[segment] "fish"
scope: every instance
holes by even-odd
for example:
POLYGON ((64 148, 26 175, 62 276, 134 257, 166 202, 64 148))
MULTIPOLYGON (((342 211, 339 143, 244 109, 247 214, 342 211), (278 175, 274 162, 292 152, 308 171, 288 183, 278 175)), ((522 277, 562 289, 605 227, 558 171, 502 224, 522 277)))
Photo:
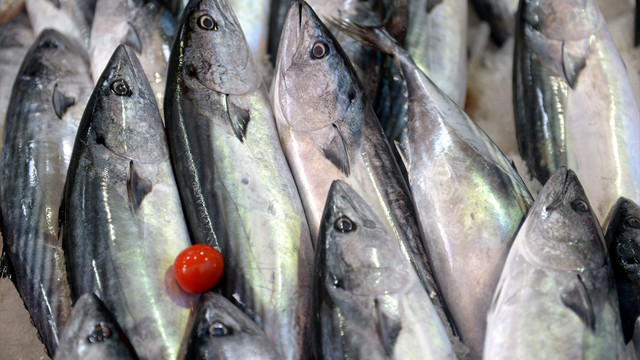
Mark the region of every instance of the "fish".
POLYGON ((64 257, 58 229, 58 213, 76 132, 92 86, 89 74, 89 62, 81 45, 54 30, 45 30, 37 37, 22 62, 11 95, 6 119, 2 157, 0 192, 1 223, 5 263, 9 260, 15 276, 14 283, 50 356, 54 356, 60 332, 71 312, 71 304, 64 257))
POLYGON ((227 1, 194 0, 185 8, 170 60, 165 101, 165 119, 173 163, 193 242, 209 244, 220 250, 226 264, 219 288, 220 292, 251 317, 265 332, 283 359, 303 359, 309 356, 311 335, 310 294, 313 259, 313 250, 309 228, 295 182, 280 144, 269 97, 237 19, 227 1))
POLYGON ((100 297, 130 340, 140 358, 149 359, 174 359, 178 357, 195 299, 180 288, 173 275, 173 264, 177 255, 191 244, 169 156, 169 151, 161 117, 151 87, 133 50, 121 45, 114 52, 90 97, 79 127, 66 180, 61 212, 63 241, 72 299, 77 300, 82 294, 93 293, 100 297))
POLYGON ((84 0, 80 1, 72 0, 25 0, 26 9, 33 27, 33 31, 36 36, 45 29, 50 28, 54 29, 82 44, 87 52, 89 46, 89 41, 93 16, 95 9, 96 0, 84 0))
POLYGON ((214 292, 207 292, 201 296, 187 348, 186 359, 280 359, 276 350, 261 328, 245 314, 222 295, 214 292))
POLYGON ((2 146, 4 137, 4 125, 13 84, 23 59, 35 39, 29 20, 25 12, 23 10, 20 14, 15 16, 10 20, 4 23, 0 24, 0 75, 0 93, 5 95, 0 97, 0 147, 2 146))
POLYGON ((331 185, 323 215, 318 244, 316 248, 314 300, 314 312, 317 316, 317 359, 350 359, 354 358, 383 359, 455 359, 455 355, 445 327, 439 317, 428 295, 410 264, 406 262, 400 248, 381 220, 363 198, 351 187, 343 181, 336 180, 331 185))
POLYGON ((514 59, 513 82, 516 133, 519 150, 527 165, 532 176, 544 184, 552 172, 559 166, 566 166, 574 170, 579 176, 601 224, 617 199, 622 196, 640 202, 640 111, 636 102, 626 69, 615 46, 601 12, 593 0, 545 1, 522 1, 519 9, 514 59))
MULTIPOLYGON (((308 4, 304 2, 296 2, 291 7, 286 19, 277 59, 273 96, 274 111, 280 139, 299 190, 313 239, 316 244, 327 194, 333 180, 341 180, 349 184, 368 202, 401 249, 405 260, 411 264, 431 298, 445 324, 450 323, 427 261, 427 255, 420 236, 408 188, 394 159, 376 116, 366 99, 363 90, 352 66, 341 47, 308 4)), ((452 334, 456 330, 448 326, 452 334)))
POLYGON ((392 37, 382 28, 368 28, 344 21, 344 30, 386 53, 392 54, 407 87, 408 101, 406 134, 397 146, 405 167, 421 233, 435 278, 460 337, 476 358, 481 357, 486 323, 486 314, 503 266, 515 235, 533 201, 526 186, 516 170, 493 142, 417 65, 409 53, 394 42, 392 37))
POLYGON ((546 358, 569 359, 625 359, 625 348, 620 323, 617 293, 601 227, 576 174, 565 167, 559 167, 547 181, 530 210, 516 237, 507 259, 489 311, 483 357, 487 359, 533 359, 546 358))
POLYGON ((99 298, 94 294, 88 293, 80 296, 74 305, 71 315, 61 335, 61 340, 54 360, 87 359, 132 359, 138 359, 133 348, 112 315, 99 298))
POLYGON ((134 50, 140 61, 154 93, 161 115, 164 115, 162 108, 166 82, 167 64, 178 21, 167 9, 155 2, 142 0, 98 0, 96 4, 96 15, 93 22, 90 40, 91 69, 93 79, 97 82, 111 55, 118 45, 123 44, 134 50))
POLYGON ((271 1, 261 0, 262 1, 238 0, 229 0, 231 6, 240 24, 248 44, 251 49, 254 59, 260 64, 266 63, 268 34, 269 34, 269 18, 271 1))
POLYGON ((491 38, 495 44, 500 47, 504 44, 506 40, 514 36, 515 32, 516 14, 518 8, 519 0, 472 0, 471 3, 475 11, 481 19, 488 22, 491 30, 491 38))
POLYGON ((627 198, 621 197, 614 205, 609 216, 605 238, 607 245, 615 279, 620 303, 620 314, 625 341, 630 342, 634 335, 634 331, 640 312, 640 206, 627 198))

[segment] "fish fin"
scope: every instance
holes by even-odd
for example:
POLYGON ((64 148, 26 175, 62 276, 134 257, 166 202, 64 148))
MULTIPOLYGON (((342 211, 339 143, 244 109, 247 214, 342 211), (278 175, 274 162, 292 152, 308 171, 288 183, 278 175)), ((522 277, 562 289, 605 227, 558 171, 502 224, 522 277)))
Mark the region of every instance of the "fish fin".
POLYGON ((56 8, 60 9, 61 7, 60 0, 49 0, 56 8))
POLYGON ((589 52, 589 39, 572 42, 563 42, 562 47, 562 66, 565 78, 570 87, 573 88, 581 71, 585 66, 587 57, 589 52))
POLYGON ((394 144, 397 150, 403 165, 406 170, 407 173, 411 172, 410 171, 410 165, 408 155, 409 155, 407 151, 406 152, 406 148, 403 144, 396 140, 394 140, 394 144))
POLYGON ((58 118, 61 119, 64 114, 69 107, 75 104, 76 100, 74 97, 69 97, 63 94, 58 88, 57 82, 54 87, 52 98, 52 102, 54 110, 58 118))
POLYGON ((384 347, 386 354, 390 357, 393 353, 393 348, 398 336, 401 331, 402 327, 400 322, 396 321, 384 313, 379 301, 376 297, 374 300, 374 308, 378 335, 384 347))
POLYGON ((132 48, 137 52, 135 53, 142 54, 142 43, 138 34, 134 26, 128 21, 128 29, 122 42, 123 44, 132 48))
POLYGON ((351 21, 348 19, 341 19, 331 18, 327 22, 358 41, 374 49, 387 54, 393 54, 399 46, 393 37, 383 26, 364 26, 351 21))
POLYGON ((130 161, 129 168, 127 174, 127 189, 130 203, 133 209, 137 211, 139 209, 140 205, 144 198, 152 189, 152 185, 150 181, 144 179, 137 173, 134 161, 130 161))
POLYGON ((442 0, 427 0, 426 3, 426 12, 429 13, 438 5, 444 1, 442 0))
POLYGON ((237 138, 243 143, 246 136, 247 127, 250 120, 250 112, 249 110, 235 104, 234 104, 232 96, 226 95, 227 112, 228 114, 231 126, 237 138))
POLYGON ((346 175, 349 176, 350 172, 350 165, 348 153, 344 139, 342 135, 335 124, 332 124, 332 128, 330 136, 330 141, 321 147, 323 154, 326 158, 346 175))
POLYGON ((564 305, 566 306, 579 316, 586 326, 595 332, 595 314, 590 296, 581 276, 578 274, 576 279, 563 288, 561 294, 561 299, 564 305))

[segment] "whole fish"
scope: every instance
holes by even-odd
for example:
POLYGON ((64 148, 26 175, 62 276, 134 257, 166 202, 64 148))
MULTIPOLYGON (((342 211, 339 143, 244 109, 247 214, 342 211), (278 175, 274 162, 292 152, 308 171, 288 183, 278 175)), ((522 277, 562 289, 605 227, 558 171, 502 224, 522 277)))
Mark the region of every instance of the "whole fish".
POLYGON ((310 350, 310 293, 313 251, 309 229, 298 192, 280 144, 268 96, 239 24, 227 0, 193 0, 185 10, 170 60, 168 82, 165 100, 165 117, 172 157, 185 210, 194 242, 205 243, 219 248, 225 260, 225 269, 220 287, 222 294, 232 300, 262 327, 283 358, 292 359, 306 358, 310 350))
POLYGON ((612 208, 607 228, 606 239, 617 287, 620 304, 620 314, 625 341, 629 342, 633 338, 635 325, 640 314, 640 206, 627 198, 620 198, 612 208))
POLYGON ((427 256, 421 240, 409 192, 391 152, 374 112, 364 96, 362 88, 352 66, 339 44, 313 11, 309 5, 303 2, 296 2, 291 6, 284 27, 278 55, 274 83, 274 110, 280 138, 296 181, 310 226, 312 236, 317 237, 328 190, 334 180, 342 180, 354 188, 370 205, 396 243, 400 245, 405 260, 411 263, 439 312, 444 322, 448 322, 447 316, 427 262, 427 256))
POLYGON ((172 169, 162 121, 151 89, 140 64, 132 50, 120 45, 114 52, 89 100, 78 131, 64 191, 63 224, 63 243, 73 299, 85 293, 94 293, 100 297, 121 326, 142 359, 174 359, 178 357, 194 300, 180 289, 173 276, 171 267, 176 257, 190 242, 172 169))
POLYGON ((479 17, 483 20, 489 23, 491 31, 491 38, 498 46, 502 46, 507 39, 514 36, 515 32, 516 14, 518 8, 519 0, 472 0, 471 3, 479 17))
POLYGON ((543 184, 558 166, 567 166, 576 171, 581 180, 601 224, 617 199, 621 196, 640 202, 640 114, 625 67, 615 46, 601 12, 593 0, 527 0, 521 2, 518 18, 514 65, 514 106, 516 113, 516 133, 521 154, 526 161, 532 175, 543 184))
POLYGON ((0 182, 0 202, 4 248, 13 266, 16 286, 49 354, 54 356, 60 331, 71 311, 71 302, 64 259, 58 228, 58 214, 75 135, 92 86, 90 78, 88 60, 82 46, 53 29, 41 32, 29 50, 21 66, 12 91, 6 120, 2 156, 2 178, 0 182))
POLYGON ((23 59, 33 42, 35 38, 33 34, 29 20, 24 11, 7 22, 0 25, 0 94, 4 94, 0 98, 0 148, 3 143, 4 125, 12 89, 17 74, 23 59))
POLYGON ((244 359, 248 360, 259 359, 279 359, 277 352, 261 328, 256 324, 245 314, 222 295, 209 291, 201 296, 200 303, 194 319, 194 323, 187 349, 186 359, 206 359, 210 360, 219 359, 244 359))
POLYGON ((486 314, 503 266, 516 232, 533 200, 520 176, 495 144, 474 122, 421 71, 408 52, 395 43, 383 29, 361 27, 345 24, 345 28, 382 51, 393 55, 408 90, 408 111, 406 133, 398 147, 406 168, 421 231, 435 277, 462 341, 470 347, 474 356, 481 357, 486 323, 486 314))
POLYGON ((620 323, 618 302, 611 266, 609 262, 601 228, 576 174, 564 167, 560 167, 550 177, 529 212, 517 235, 506 262, 489 312, 484 351, 484 359, 625 359, 625 349, 620 323))
POLYGON ((70 317, 61 335, 60 344, 56 353, 55 360, 88 359, 102 360, 113 359, 137 359, 136 354, 122 330, 109 311, 96 295, 88 293, 78 298, 74 306, 70 317))
POLYGON ((166 82, 167 64, 174 35, 176 30, 177 22, 170 12, 158 3, 146 0, 98 0, 96 4, 96 15, 92 24, 90 44, 91 67, 93 79, 97 81, 112 53, 118 45, 123 44, 135 51, 141 63, 159 106, 161 115, 163 115, 162 107, 166 82))
POLYGON ((323 216, 316 253, 316 283, 314 301, 314 312, 317 316, 317 359, 456 359, 445 328, 428 296, 411 266, 403 258, 403 254, 384 224, 369 205, 347 183, 337 180, 331 186, 323 216))
POLYGON ((33 28, 34 33, 36 36, 45 29, 50 28, 54 29, 84 45, 86 52, 89 47, 89 41, 91 30, 91 24, 95 8, 96 0, 25 0, 26 9, 33 28))

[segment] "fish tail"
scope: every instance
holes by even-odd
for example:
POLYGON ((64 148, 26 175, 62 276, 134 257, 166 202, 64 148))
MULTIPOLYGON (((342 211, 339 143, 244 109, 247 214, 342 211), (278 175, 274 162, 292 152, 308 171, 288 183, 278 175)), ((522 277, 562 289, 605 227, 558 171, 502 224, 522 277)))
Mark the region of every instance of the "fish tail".
POLYGON ((398 51, 396 50, 400 47, 393 37, 389 33, 383 25, 379 26, 365 26, 355 23, 348 19, 337 19, 333 18, 328 20, 328 22, 339 29, 360 42, 374 49, 383 53, 392 55, 398 51))

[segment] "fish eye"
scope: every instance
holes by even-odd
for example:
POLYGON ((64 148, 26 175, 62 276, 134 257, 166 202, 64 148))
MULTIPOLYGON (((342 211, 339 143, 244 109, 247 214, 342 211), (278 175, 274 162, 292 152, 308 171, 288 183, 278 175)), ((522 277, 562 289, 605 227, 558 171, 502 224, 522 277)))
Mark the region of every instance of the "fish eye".
POLYGON ((200 16, 199 16, 197 20, 197 25, 201 28, 208 31, 216 31, 218 30, 218 26, 215 20, 208 14, 204 14, 200 16))
POLYGON ((632 227, 633 228, 640 229, 640 220, 636 218, 628 218, 626 222, 628 226, 632 227))
POLYGON ((47 49, 55 49, 59 48, 59 44, 57 41, 45 40, 39 46, 40 48, 47 49))
POLYGON ((328 45, 320 41, 317 41, 313 46, 311 51, 311 55, 314 59, 318 59, 325 58, 328 53, 328 49, 329 51, 328 45))
POLYGON ((131 94, 131 90, 129 86, 126 81, 122 79, 119 79, 112 82, 110 88, 112 93, 119 96, 130 96, 131 94))
POLYGON ((97 324, 94 329, 92 333, 88 338, 89 343, 101 342, 110 337, 112 332, 110 328, 107 326, 103 324, 97 324))
POLYGON ((209 332, 212 337, 220 337, 232 334, 232 329, 228 327, 223 323, 219 321, 216 321, 212 323, 212 324, 209 328, 209 332))
POLYGON ((585 202, 581 200, 574 200, 576 201, 572 202, 571 207, 576 211, 585 212, 589 210, 589 207, 586 202, 585 202))
POLYGON ((343 215, 336 220, 334 224, 334 228, 338 231, 344 233, 348 233, 353 231, 356 229, 356 225, 348 217, 343 215))

